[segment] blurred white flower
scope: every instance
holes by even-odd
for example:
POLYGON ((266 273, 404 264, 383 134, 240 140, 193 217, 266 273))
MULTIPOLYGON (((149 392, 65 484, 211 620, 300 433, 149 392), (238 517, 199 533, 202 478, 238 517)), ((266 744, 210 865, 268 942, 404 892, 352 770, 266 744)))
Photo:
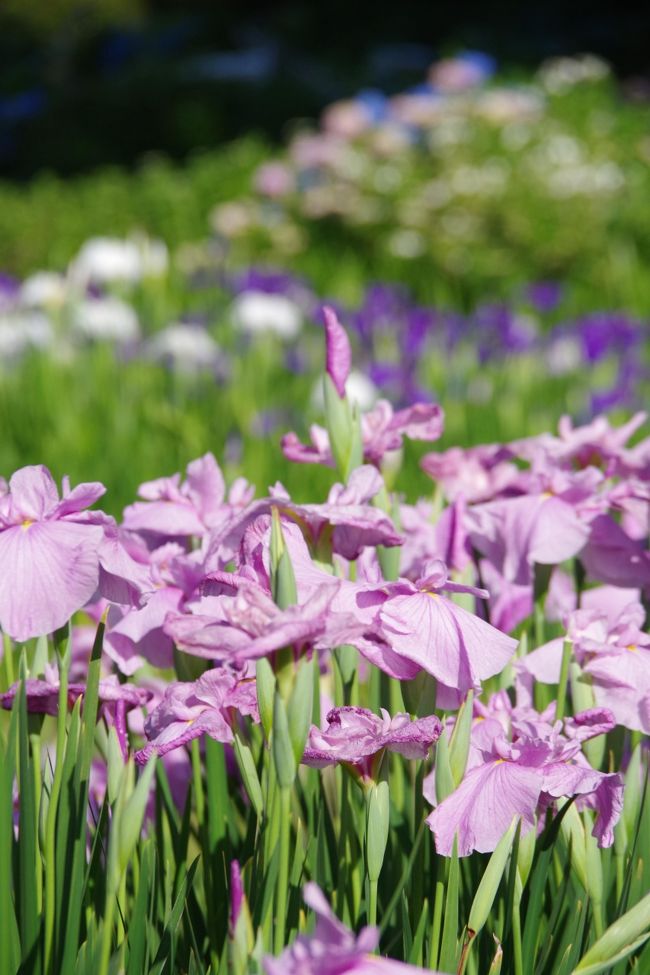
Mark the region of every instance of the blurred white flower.
POLYGON ((66 280, 64 276, 56 272, 41 271, 33 274, 24 280, 21 286, 19 295, 20 303, 25 307, 38 308, 61 305, 65 301, 66 293, 66 280))
POLYGON ((614 162, 605 162, 567 166, 549 171, 546 177, 547 188, 552 195, 558 198, 562 198, 579 195, 592 195, 613 193, 621 189, 625 184, 625 177, 621 169, 614 162))
POLYGON ((341 157, 348 150, 345 141, 331 133, 316 134, 310 133, 301 133, 293 138, 289 147, 289 153, 292 160, 299 169, 329 168, 337 165, 341 157))
POLYGON ((412 259, 420 256, 426 251, 426 243, 422 234, 415 230, 409 229, 395 231, 388 240, 388 249, 390 253, 397 257, 405 259, 412 259))
POLYGON ((130 305, 116 297, 111 296, 85 299, 76 304, 72 312, 72 329, 78 335, 87 339, 101 341, 130 342, 138 339, 140 334, 139 322, 135 311, 130 305))
MULTIPOLYGON (((379 391, 370 378, 357 370, 351 370, 345 385, 347 397, 351 403, 356 404, 361 412, 365 412, 371 409, 379 398, 379 391)), ((323 385, 320 379, 313 387, 311 398, 311 407, 318 412, 323 412, 325 407, 323 385)))
POLYGON ((227 238, 235 238, 245 233, 257 223, 257 216, 254 207, 246 203, 238 202, 229 202, 215 206, 210 216, 210 224, 215 232, 227 238))
POLYGON ((54 342, 54 333, 49 317, 38 311, 19 311, 11 313, 0 314, 0 360, 13 360, 25 353, 29 347, 38 348, 46 348, 54 342))
POLYGON ((555 95, 567 92, 577 84, 602 80, 610 74, 610 68, 605 61, 593 55, 586 54, 581 56, 555 58, 547 61, 542 65, 538 72, 539 81, 548 92, 555 95))
POLYGON ((375 154, 383 158, 389 158, 400 156, 410 148, 410 137, 407 129, 404 125, 387 122, 376 127, 369 136, 368 141, 371 148, 375 154))
POLYGON ((192 372, 204 368, 212 368, 221 361, 221 352, 218 345, 212 337, 200 327, 174 322, 156 334, 145 343, 144 353, 147 358, 160 362, 169 362, 181 372, 192 372))
POLYGON ((392 164, 385 163, 378 165, 374 173, 373 184, 375 189, 380 193, 391 192, 397 189, 402 184, 402 175, 398 167, 392 164))
POLYGON ((451 185, 454 192, 460 195, 481 196, 497 195, 506 188, 508 168, 503 162, 496 160, 490 160, 481 166, 460 165, 451 175, 451 185))
POLYGON ((353 369, 350 373, 346 382, 346 394, 351 403, 356 404, 362 412, 370 410, 375 404, 379 396, 379 391, 373 382, 365 374, 353 369))
POLYGON ((514 121, 504 125, 501 131, 500 136, 501 142, 505 149, 509 151, 515 152, 526 146, 532 137, 532 130, 530 126, 522 122, 514 121))
POLYGON ((134 283, 145 277, 163 275, 168 268, 168 253, 166 245, 162 241, 139 237, 126 240, 104 237, 87 240, 69 266, 69 273, 72 281, 83 286, 90 283, 103 284, 114 282, 134 283))
POLYGON ((562 336, 552 341, 546 353, 547 366, 550 374, 560 376, 577 370, 582 364, 583 358, 580 343, 575 337, 567 336, 562 336))
POLYGON ((231 306, 231 314, 234 325, 243 331, 251 334, 272 333, 283 339, 295 338, 301 329, 302 319, 300 309, 288 298, 282 295, 265 293, 260 291, 247 291, 237 296, 231 306))
POLYGON ((542 113, 544 106, 544 102, 540 93, 532 89, 503 88, 484 91, 476 101, 476 110, 478 115, 488 121, 498 125, 519 121, 523 122, 536 121, 542 113))

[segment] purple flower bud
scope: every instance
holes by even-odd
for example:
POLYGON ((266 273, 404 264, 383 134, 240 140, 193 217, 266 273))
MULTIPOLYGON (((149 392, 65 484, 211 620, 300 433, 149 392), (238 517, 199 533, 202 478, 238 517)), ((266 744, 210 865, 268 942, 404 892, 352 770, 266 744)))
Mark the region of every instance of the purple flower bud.
POLYGON ((229 923, 231 934, 234 933, 241 910, 244 898, 244 894, 240 867, 237 860, 232 860, 230 864, 230 910, 229 923))
POLYGON ((323 312, 326 334, 326 371, 332 381, 339 396, 343 399, 345 395, 345 384, 351 369, 351 351, 348 336, 333 310, 325 305, 323 312))

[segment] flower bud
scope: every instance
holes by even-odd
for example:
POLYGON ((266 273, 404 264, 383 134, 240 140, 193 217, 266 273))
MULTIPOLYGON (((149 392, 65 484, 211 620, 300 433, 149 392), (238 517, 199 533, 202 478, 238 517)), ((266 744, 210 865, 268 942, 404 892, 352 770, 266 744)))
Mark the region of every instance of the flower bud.
POLYGON ((468 759, 473 715, 473 691, 470 690, 459 710, 453 730, 449 747, 449 764, 454 786, 457 787, 463 779, 468 759))
POLYGON ((272 519, 270 551, 271 561, 271 589, 275 603, 281 610, 297 603, 297 590, 295 576, 290 557, 284 541, 279 513, 277 508, 273 508, 272 519))
POLYGON ((366 836, 366 854, 368 878, 372 882, 377 881, 381 871, 388 839, 390 806, 388 781, 383 780, 371 785, 368 790, 366 796, 367 825, 366 836))
POLYGON ((256 686, 259 712, 262 725, 267 740, 269 742, 273 725, 273 714, 275 687, 276 679, 267 657, 262 657, 256 661, 256 686))
POLYGON ((274 699, 272 747, 274 761, 278 782, 283 789, 292 787, 295 778, 297 766, 291 739, 286 708, 280 693, 276 690, 274 699))
POLYGON ((338 320, 335 312, 326 305, 323 310, 326 338, 326 372, 336 392, 342 401, 345 397, 345 384, 350 372, 351 364, 351 350, 349 340, 345 330, 338 320))
POLYGON ((244 743, 239 736, 235 734, 234 745, 234 753, 244 786, 258 819, 262 817, 264 810, 264 804, 262 790, 254 760, 249 746, 244 743))
POLYGON ((309 729, 312 723, 313 697, 314 683, 313 672, 316 659, 315 657, 310 661, 303 659, 298 668, 296 677, 288 708, 288 718, 289 732, 295 760, 298 765, 302 758, 309 729))

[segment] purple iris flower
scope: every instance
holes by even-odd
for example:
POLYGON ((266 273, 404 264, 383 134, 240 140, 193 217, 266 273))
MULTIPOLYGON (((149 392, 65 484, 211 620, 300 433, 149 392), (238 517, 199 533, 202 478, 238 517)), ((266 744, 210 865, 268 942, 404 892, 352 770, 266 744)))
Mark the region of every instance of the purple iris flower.
POLYGON ((132 543, 131 549, 145 562, 139 566, 144 571, 146 580, 138 606, 124 608, 112 606, 108 618, 108 632, 105 639, 105 651, 123 673, 132 674, 147 661, 158 667, 170 667, 173 663, 173 644, 162 628, 169 612, 178 612, 186 599, 190 598, 205 575, 199 551, 188 553, 177 543, 168 543, 150 552, 142 544, 137 551, 132 543))
POLYGON ((388 597, 381 605, 378 616, 382 634, 393 652, 428 672, 447 688, 452 688, 464 695, 468 690, 480 688, 480 682, 500 672, 513 655, 518 643, 444 596, 449 592, 469 593, 486 599, 487 591, 449 581, 446 565, 440 561, 431 561, 425 568, 425 574, 414 583, 404 580, 386 585, 384 590, 388 597))
POLYGON ((245 898, 240 866, 238 860, 232 860, 230 864, 230 901, 229 924, 229 932, 231 937, 233 937, 245 898))
MULTIPOLYGON (((148 690, 128 684, 120 684, 116 679, 101 679, 99 683, 99 703, 98 716, 115 727, 124 758, 128 753, 126 715, 129 710, 142 707, 150 699, 151 694, 148 690)), ((44 679, 29 679, 25 681, 26 704, 28 713, 58 715, 59 684, 58 675, 51 673, 44 679)), ((86 688, 85 683, 70 683, 68 687, 67 697, 68 707, 72 707, 77 699, 85 694, 86 688)), ((0 695, 0 708, 11 709, 21 683, 16 682, 4 693, 0 695)))
POLYGON ((629 588, 641 587, 645 590, 650 590, 650 553, 641 539, 631 538, 621 526, 608 514, 601 514, 591 523, 588 541, 580 555, 581 561, 591 578, 607 584, 629 588))
POLYGON ((383 480, 377 469, 369 465, 363 465, 352 472, 347 485, 337 484, 331 487, 326 504, 310 504, 300 505, 291 501, 280 484, 273 489, 273 501, 282 513, 295 520, 305 531, 315 551, 329 537, 332 551, 348 559, 356 559, 364 547, 377 545, 392 546, 400 545, 403 540, 389 517, 380 509, 369 504, 383 487, 383 480))
POLYGON ((392 717, 383 709, 380 717, 361 707, 348 706, 331 709, 327 715, 327 729, 311 728, 302 760, 304 764, 319 768, 334 764, 344 764, 356 776, 363 780, 375 779, 384 754, 386 750, 398 753, 409 759, 424 759, 440 735, 442 727, 437 717, 433 716, 412 720, 408 714, 399 713, 392 717))
POLYGON ((603 359, 613 349, 620 354, 637 346, 642 340, 644 334, 647 329, 647 325, 631 319, 621 313, 613 312, 596 312, 578 319, 575 324, 575 331, 582 343, 587 360, 594 363, 603 359))
POLYGON ((513 453, 505 446, 493 444, 476 446, 467 449, 452 447, 445 451, 429 453, 423 456, 420 462, 422 469, 434 480, 442 485, 446 498, 453 500, 462 495, 468 503, 492 500, 513 485, 519 476, 519 470, 513 462, 513 453))
MULTIPOLYGON (((142 484, 138 492, 143 501, 137 502, 124 509, 123 528, 147 536, 153 536, 157 546, 162 540, 195 536, 202 537, 211 529, 215 529, 231 516, 233 499, 226 496, 225 482, 217 461, 210 452, 187 465, 186 480, 182 482, 179 473, 142 484)), ((252 495, 250 490, 245 498, 246 504, 252 495)))
MULTIPOLYGON (((276 959, 266 956, 263 961, 266 975, 425 975, 425 970, 414 966, 371 954, 377 947, 379 940, 379 931, 373 927, 364 927, 357 937, 336 918, 319 887, 311 881, 304 888, 304 902, 318 915, 315 929, 311 935, 301 935, 276 959)), ((436 975, 427 970, 426 975, 436 975)))
POLYGON ((148 716, 144 728, 149 743, 135 755, 136 761, 144 765, 153 754, 161 756, 206 734, 217 741, 228 743, 234 741, 233 726, 237 714, 251 716, 255 722, 259 722, 255 680, 243 671, 238 672, 228 667, 207 670, 196 682, 173 682, 166 687, 162 700, 148 716))
MULTIPOLYGON (((623 781, 618 773, 608 774, 593 770, 580 750, 582 742, 612 729, 615 725, 614 714, 603 708, 581 713, 564 721, 551 723, 546 717, 532 712, 509 715, 511 727, 510 735, 504 732, 501 717, 476 722, 472 731, 474 744, 471 761, 460 785, 436 807, 426 821, 434 834, 437 852, 450 857, 457 836, 459 856, 466 856, 475 850, 485 853, 493 851, 515 817, 520 818, 523 835, 535 827, 539 815, 559 798, 575 796, 595 809, 597 813, 593 834, 602 848, 613 843, 613 829, 622 811, 623 781)), ((430 778, 425 781, 425 797, 435 804, 434 781, 430 778)))
MULTIPOLYGON (((617 612, 607 613, 601 605, 607 602, 607 590, 600 589, 593 592, 602 594, 597 601, 601 608, 578 609, 569 615, 567 621, 567 637, 572 643, 573 653, 583 672, 589 678, 597 705, 610 709, 618 724, 635 731, 650 732, 650 636, 642 630, 646 613, 638 599, 629 602, 617 612)), ((532 703, 532 681, 556 685, 559 681, 564 639, 558 638, 529 653, 517 663, 518 701, 532 703)))
POLYGON ((266 655, 285 647, 293 647, 297 653, 313 648, 317 650, 328 649, 347 643, 354 643, 368 627, 349 613, 336 612, 331 608, 340 583, 323 573, 331 582, 321 587, 306 603, 280 610, 266 591, 257 585, 242 582, 235 596, 207 596, 193 605, 194 612, 180 615, 169 614, 164 629, 181 650, 201 657, 238 664, 266 655))
POLYGON ((12 306, 19 296, 20 290, 20 281, 12 276, 4 272, 0 272, 0 309, 12 306))
MULTIPOLYGON (((435 441, 443 434, 444 414, 442 408, 436 404, 417 403, 395 413, 387 400, 379 400, 373 409, 362 415, 361 420, 362 439, 365 462, 379 465, 386 453, 401 448, 404 437, 414 440, 435 441)), ((312 425, 310 432, 311 443, 307 445, 302 444, 295 433, 286 434, 282 439, 282 449, 287 459, 300 463, 317 463, 334 466, 327 430, 317 425, 312 425)))

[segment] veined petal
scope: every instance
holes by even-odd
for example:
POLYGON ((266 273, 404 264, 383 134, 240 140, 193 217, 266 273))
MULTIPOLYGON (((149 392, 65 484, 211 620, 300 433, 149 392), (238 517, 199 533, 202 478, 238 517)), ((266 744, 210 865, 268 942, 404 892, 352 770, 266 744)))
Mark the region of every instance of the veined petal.
POLYGON ((415 593, 389 599, 381 608, 379 616, 393 650, 416 663, 446 685, 464 691, 476 686, 478 682, 501 671, 516 649, 516 641, 445 598, 433 593, 415 593))
POLYGON ((33 637, 52 632, 68 621, 73 614, 87 603, 96 591, 99 577, 98 549, 103 536, 102 528, 98 526, 79 525, 63 521, 48 521, 10 528, 0 534, 0 626, 13 638, 21 642, 33 637))
POLYGON ((496 760, 469 771, 458 787, 428 816, 427 823, 434 834, 437 853, 450 857, 452 852, 454 837, 458 835, 458 855, 465 856, 476 850, 483 853, 492 852, 517 815, 522 817, 522 836, 534 827, 535 811, 541 789, 541 778, 536 770, 500 760, 496 760))
POLYGON ((49 470, 44 465, 33 465, 21 468, 12 475, 9 482, 9 489, 13 504, 19 513, 26 518, 38 520, 51 512, 59 502, 58 490, 49 470))

